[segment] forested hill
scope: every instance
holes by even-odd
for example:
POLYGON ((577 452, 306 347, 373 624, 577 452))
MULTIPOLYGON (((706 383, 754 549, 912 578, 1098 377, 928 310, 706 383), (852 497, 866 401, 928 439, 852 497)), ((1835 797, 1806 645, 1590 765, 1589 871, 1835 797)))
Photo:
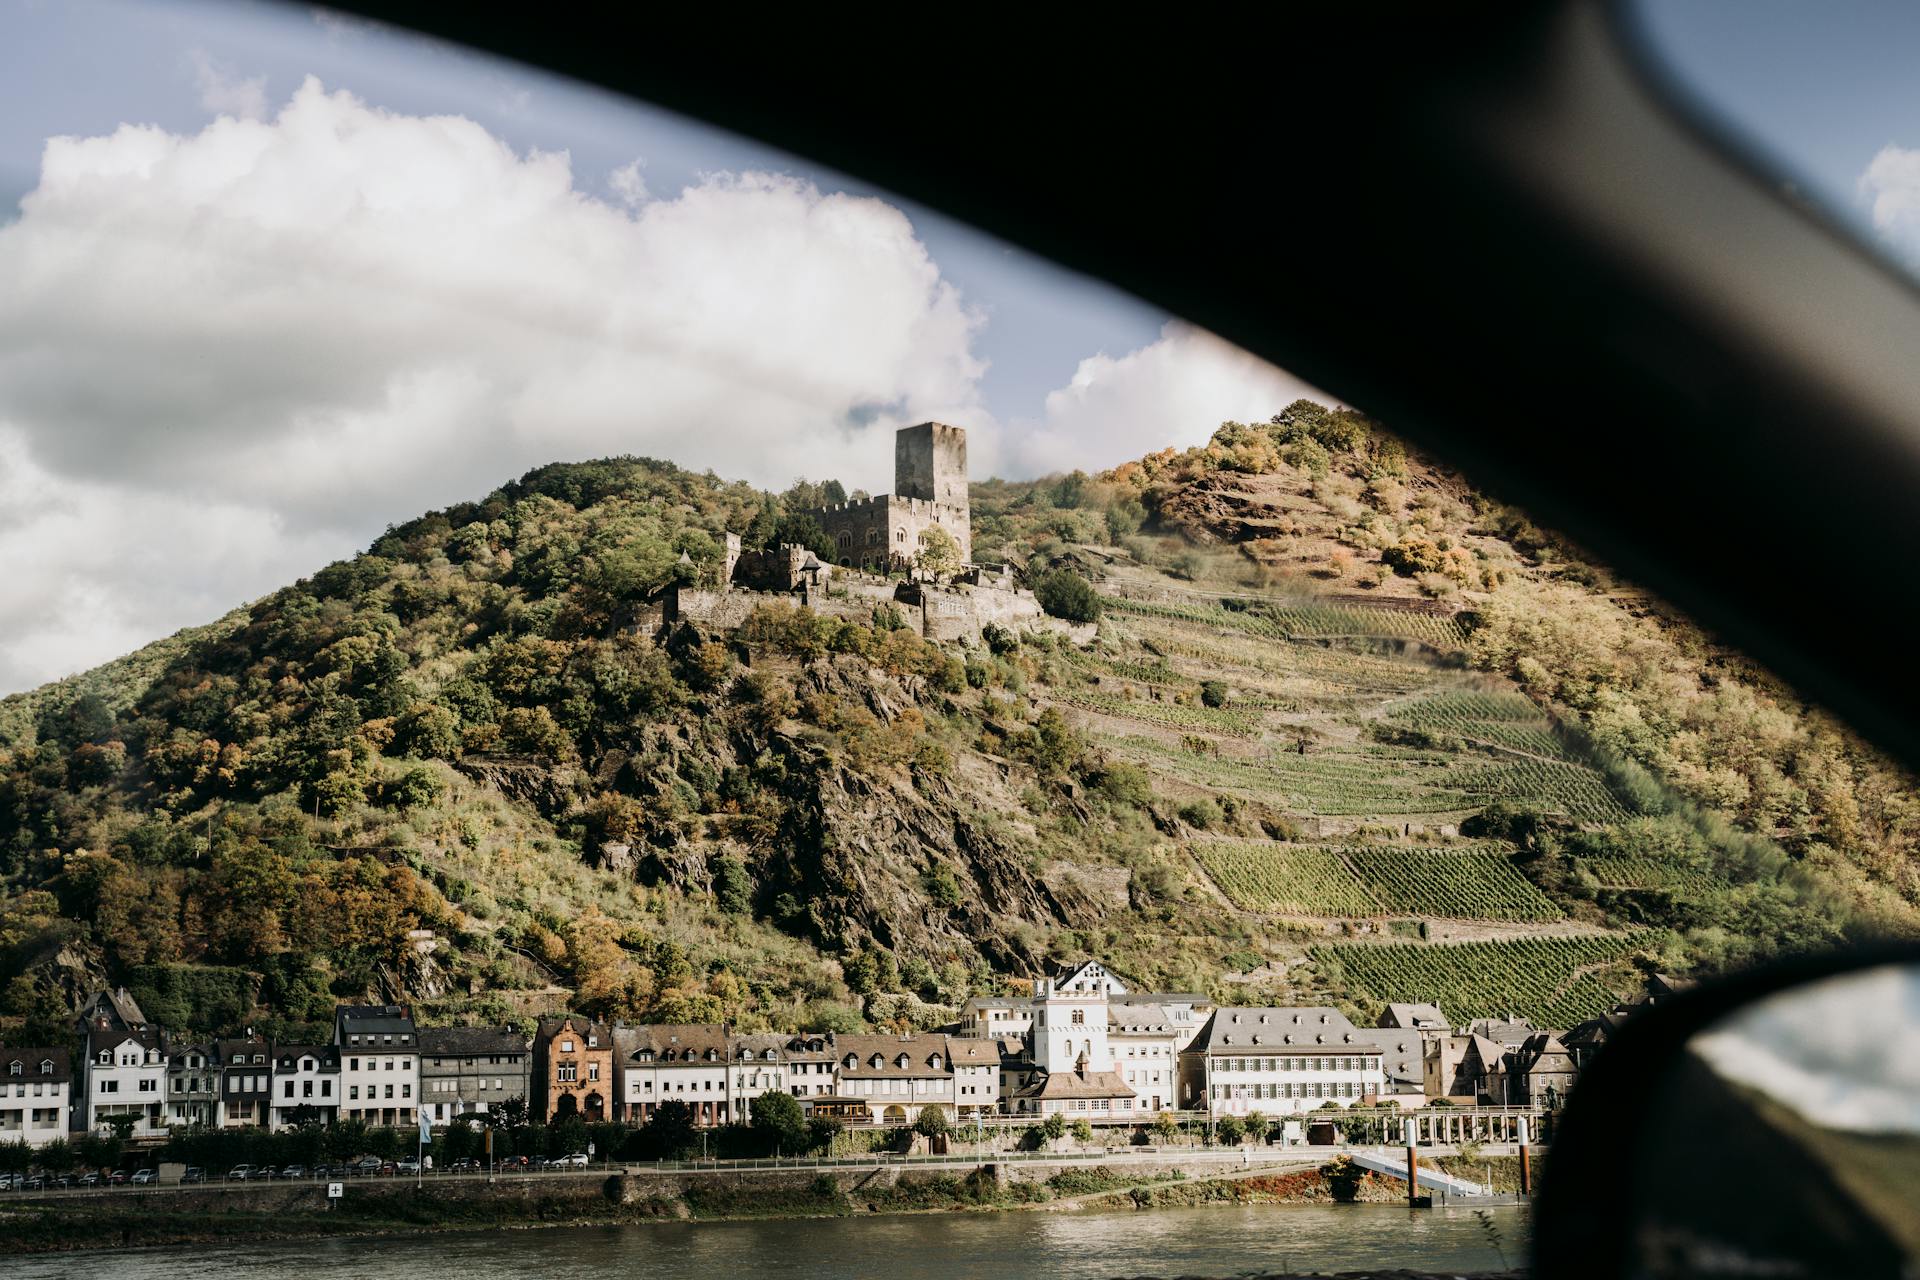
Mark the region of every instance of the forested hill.
POLYGON ((1518 1011, 1559 1025, 1597 1011, 1651 967, 1703 972, 1777 949, 1916 927, 1913 783, 1765 677, 1511 513, 1403 450, 1363 418, 1300 403, 1266 424, 1225 424, 1206 448, 1154 455, 1105 474, 973 486, 975 558, 1013 561, 1061 610, 1101 612, 1092 645, 993 634, 981 647, 929 645, 881 609, 869 624, 820 618, 771 600, 735 634, 641 634, 635 608, 667 582, 712 580, 724 532, 818 543, 801 510, 845 495, 831 482, 773 495, 642 458, 545 467, 485 498, 396 527, 368 549, 229 617, 83 676, 0 703, 0 1033, 44 1037, 91 983, 122 981, 175 1030, 303 1032, 345 997, 407 998, 431 1021, 513 1019, 569 1007, 603 1017, 766 1026, 934 1025, 970 993, 1000 990, 1053 957, 1097 953, 1135 982, 1263 1002, 1335 1000, 1365 1017, 1384 1000, 1439 998, 1454 1018, 1518 1011))

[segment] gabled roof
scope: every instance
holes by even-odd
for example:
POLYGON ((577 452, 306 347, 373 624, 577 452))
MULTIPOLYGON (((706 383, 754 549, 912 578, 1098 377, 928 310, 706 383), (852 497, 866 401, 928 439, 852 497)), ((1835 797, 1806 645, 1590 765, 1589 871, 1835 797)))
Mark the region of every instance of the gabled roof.
POLYGON ((567 1014, 541 1019, 538 1025, 538 1037, 542 1040, 548 1040, 560 1034, 563 1029, 570 1026, 575 1034, 584 1037, 592 1036, 598 1040, 597 1049, 607 1049, 613 1042, 612 1030, 606 1025, 578 1015, 567 1014))
POLYGON ((1127 988, 1120 978, 1098 960, 1086 959, 1074 963, 1050 966, 1046 976, 1055 990, 1064 990, 1081 980, 1097 982, 1109 995, 1126 994, 1127 988))
POLYGON ((1382 1052, 1382 1067, 1388 1081, 1390 1092, 1424 1092, 1424 1040, 1416 1030, 1395 1028, 1358 1029, 1355 1034, 1360 1041, 1377 1047, 1382 1052))
POLYGON ((1039 1076, 1015 1094, 1017 1099, 1046 1100, 1061 1099, 1132 1098, 1135 1092, 1116 1071, 1087 1072, 1083 1075, 1073 1071, 1057 1071, 1039 1076))
POLYGON ((447 1057, 491 1056, 529 1053, 528 1039, 518 1032, 494 1027, 419 1028, 416 1038, 421 1055, 447 1057))
POLYGON ((415 1034, 415 1027, 409 1008, 399 1005, 340 1005, 336 1011, 336 1025, 339 1035, 415 1034))
POLYGON ((113 989, 102 989, 94 992, 82 1007, 79 1015, 82 1021, 91 1024, 104 1016, 112 1023, 125 1027, 146 1025, 149 1021, 137 1002, 124 987, 113 989))
POLYGON ((104 1049, 111 1049, 128 1042, 136 1043, 146 1050, 166 1051, 166 1038, 162 1030, 143 1024, 131 1026, 115 1025, 111 1018, 97 1018, 88 1025, 86 1040, 87 1053, 90 1059, 104 1049))
POLYGON ((990 1039, 949 1037, 947 1041, 949 1062, 956 1066, 998 1066, 1001 1059, 998 1042, 990 1039))
POLYGON ((0 1088, 12 1075, 12 1065, 18 1062, 21 1066, 20 1079, 66 1082, 71 1075, 70 1052, 66 1048, 28 1046, 15 1048, 0 1048, 0 1088), (50 1069, 44 1073, 41 1069, 42 1063, 51 1063, 50 1069))
POLYGON ((1245 1007, 1225 1006, 1215 1011, 1187 1051, 1213 1054, 1294 1052, 1374 1050, 1375 1046, 1363 1040, 1345 1015, 1330 1007, 1245 1007))
POLYGON ((653 1063, 660 1065, 689 1065, 724 1064, 729 1060, 728 1028, 722 1024, 663 1024, 631 1028, 632 1040, 621 1034, 629 1029, 617 1028, 616 1037, 622 1051, 620 1056, 625 1061, 645 1060, 642 1055, 651 1054, 653 1063))
POLYGON ((944 1078, 952 1069, 945 1035, 922 1033, 907 1035, 839 1035, 835 1037, 836 1071, 843 1078, 944 1078), (904 1066, 899 1062, 903 1054, 906 1059, 904 1066))
POLYGON ((1434 1030, 1450 1030, 1450 1024, 1438 1006, 1432 1003, 1389 1003, 1381 1015, 1379 1026, 1383 1028, 1434 1030))
POLYGON ((731 1035, 728 1039, 727 1054, 730 1059, 737 1062, 743 1060, 743 1054, 755 1061, 768 1062, 767 1052, 772 1051, 774 1061, 785 1061, 788 1056, 788 1044, 792 1037, 782 1033, 752 1033, 731 1035))
POLYGON ((1517 1047, 1540 1029, 1523 1018, 1501 1019, 1483 1018, 1471 1021, 1467 1029, 1470 1034, 1483 1036, 1509 1048, 1517 1047))
POLYGON ((339 1049, 332 1045, 274 1045, 270 1057, 277 1070, 288 1071, 298 1070, 301 1058, 315 1059, 317 1071, 338 1071, 340 1066, 339 1049))
POLYGON ((1552 1033, 1543 1031, 1529 1038, 1513 1055, 1515 1067, 1521 1071, 1531 1071, 1544 1056, 1555 1055, 1566 1057, 1571 1065, 1571 1055, 1563 1042, 1552 1033))
POLYGON ((1109 1002, 1108 1017, 1109 1034, 1139 1034, 1170 1035, 1175 1029, 1162 1004, 1135 1001, 1109 1002))

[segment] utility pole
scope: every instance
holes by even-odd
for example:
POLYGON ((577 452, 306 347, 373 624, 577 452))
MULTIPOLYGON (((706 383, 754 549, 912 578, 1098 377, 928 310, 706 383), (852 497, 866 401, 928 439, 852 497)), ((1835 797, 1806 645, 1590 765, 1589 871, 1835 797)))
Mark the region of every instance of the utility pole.
POLYGON ((1416 1122, 1410 1117, 1404 1123, 1407 1171, 1410 1207, 1417 1207, 1418 1193, 1418 1168, 1416 1122))

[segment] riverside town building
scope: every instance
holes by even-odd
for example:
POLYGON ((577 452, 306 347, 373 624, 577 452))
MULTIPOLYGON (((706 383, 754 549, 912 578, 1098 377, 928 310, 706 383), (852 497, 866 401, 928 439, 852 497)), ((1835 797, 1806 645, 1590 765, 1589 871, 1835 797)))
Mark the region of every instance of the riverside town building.
POLYGON ((665 1102, 684 1102, 700 1128, 749 1122, 754 1099, 769 1091, 788 1093, 809 1113, 869 1126, 910 1126, 930 1107, 957 1121, 1050 1116, 1108 1124, 1149 1125, 1165 1111, 1212 1119, 1260 1114, 1276 1118, 1350 1106, 1502 1105, 1555 1110, 1592 1056, 1637 1008, 1687 985, 1660 974, 1649 981, 1649 995, 1561 1033, 1512 1017, 1479 1019, 1457 1029, 1434 1004, 1389 1004, 1374 1027, 1361 1028, 1334 1008, 1219 1006, 1193 992, 1135 992, 1098 960, 1055 967, 1019 995, 975 996, 950 1025, 909 1033, 735 1032, 726 1024, 624 1025, 564 1014, 542 1020, 532 1036, 511 1027, 419 1027, 405 1005, 340 1005, 331 1043, 271 1043, 260 1035, 172 1043, 124 989, 96 993, 75 1018, 73 1045, 0 1049, 0 1140, 40 1147, 59 1137, 124 1128, 133 1141, 161 1141, 174 1126, 280 1129, 353 1120, 380 1127, 487 1118, 508 1103, 524 1104, 531 1119, 648 1122, 665 1102))

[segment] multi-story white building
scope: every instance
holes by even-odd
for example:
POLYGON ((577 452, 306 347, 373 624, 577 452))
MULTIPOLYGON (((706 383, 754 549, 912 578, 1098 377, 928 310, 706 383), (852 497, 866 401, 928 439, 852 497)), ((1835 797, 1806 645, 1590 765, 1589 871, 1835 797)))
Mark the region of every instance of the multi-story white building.
POLYGON ((1199 1037, 1180 1057, 1181 1099, 1188 1109, 1204 1109, 1211 1115, 1244 1115, 1256 1111, 1270 1116, 1317 1110, 1330 1101, 1345 1107, 1386 1091, 1381 1049, 1365 1040, 1342 1013, 1326 1007, 1224 1007, 1216 1010, 1199 1037))
POLYGON ((735 1123, 750 1123, 753 1100, 768 1091, 789 1092, 789 1074, 786 1049, 789 1036, 777 1033, 729 1036, 728 1051, 731 1060, 729 1114, 735 1123))
POLYGON ((834 1045, 837 1061, 834 1098, 840 1109, 854 1111, 854 1118, 877 1124, 904 1125, 913 1123, 924 1109, 936 1105, 955 1115, 955 1079, 949 1056, 948 1037, 940 1034, 925 1033, 905 1035, 835 1035, 834 1045))
POLYGON ((416 1121, 418 1101, 417 1032, 409 1010, 399 1005, 347 1006, 337 1008, 334 1041, 340 1057, 340 1120, 356 1119, 375 1126, 412 1126, 416 1121))
POLYGON ((270 1123, 274 1130, 290 1128, 304 1120, 330 1125, 337 1120, 341 1097, 340 1085, 341 1063, 338 1049, 331 1045, 280 1045, 273 1048, 273 1074, 271 1084, 270 1123))
POLYGON ((612 1031, 617 1114, 634 1123, 645 1123, 665 1101, 681 1101, 692 1109, 695 1124, 703 1127, 728 1124, 732 1096, 727 1027, 717 1024, 616 1027, 612 1031))
POLYGON ((789 1038, 784 1053, 789 1093, 804 1102, 809 1099, 834 1096, 836 1056, 831 1036, 821 1033, 803 1033, 789 1038))
POLYGON ((1011 1097, 1013 1111, 1025 1114, 1067 1113, 1076 1118, 1093 1119, 1131 1117, 1136 1111, 1134 1091, 1115 1069, 1109 1038, 1109 997, 1126 995, 1125 985, 1096 961, 1087 961, 1034 981, 1033 1021, 1028 1037, 1030 1069, 1025 1082, 1011 1097))
POLYGON ((0 1049, 0 1142, 21 1142, 36 1148, 68 1136, 71 1083, 71 1059, 67 1049, 47 1047, 0 1049))
POLYGON ((964 1036, 996 1040, 1011 1037, 1024 1037, 1032 1027, 1034 1007, 1030 996, 976 996, 968 999, 961 1007, 961 1030, 964 1036))
POLYGON ((1178 1056, 1185 1037, 1170 1019, 1164 1006, 1141 999, 1110 1000, 1108 1011, 1108 1040, 1115 1070, 1134 1093, 1135 1111, 1151 1115, 1177 1107, 1178 1056))
POLYGON ((97 1015, 86 1027, 85 1103, 85 1129, 99 1133, 121 1116, 133 1119, 132 1136, 147 1137, 167 1132, 166 1098, 168 1061, 163 1033, 147 1025, 115 1026, 112 1018, 97 1015))
POLYGON ((947 1042, 949 1059, 953 1072, 955 1101, 959 1117, 968 1118, 997 1112, 1000 1105, 999 1081, 1001 1061, 999 1041, 969 1037, 949 1037, 947 1042))

